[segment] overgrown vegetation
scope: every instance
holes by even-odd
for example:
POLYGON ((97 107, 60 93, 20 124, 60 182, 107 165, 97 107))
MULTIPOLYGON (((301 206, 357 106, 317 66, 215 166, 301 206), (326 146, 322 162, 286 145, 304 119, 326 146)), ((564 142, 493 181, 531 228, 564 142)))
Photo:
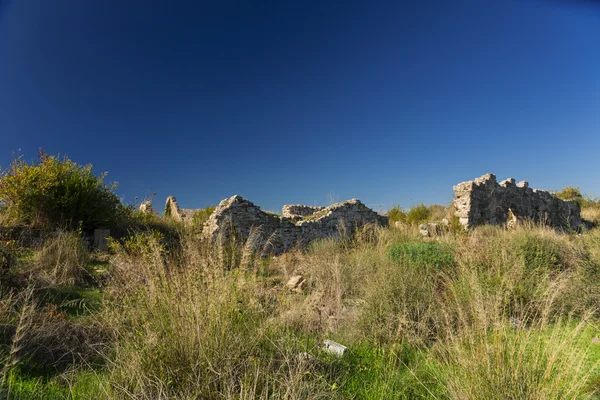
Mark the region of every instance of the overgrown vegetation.
MULTIPOLYGON (((109 253, 89 253, 76 228, 49 235, 38 245, 26 248, 15 242, 0 243, 0 398, 37 399, 389 399, 558 399, 600 398, 600 228, 589 228, 580 234, 556 232, 540 225, 521 224, 513 230, 487 225, 459 235, 449 229, 436 238, 423 239, 416 224, 448 215, 445 207, 419 205, 407 212, 395 207, 387 215, 404 223, 395 228, 365 227, 351 237, 314 242, 308 250, 297 250, 275 258, 256 255, 252 237, 245 243, 200 240, 195 229, 155 215, 143 214, 130 207, 119 211, 125 217, 121 236, 111 241, 109 253), (323 339, 332 339, 349 347, 348 353, 340 359, 322 350, 323 339), (300 275, 305 282, 293 291, 285 288, 289 278, 300 275)), ((195 219, 196 228, 213 211, 208 209, 195 219)))
POLYGON ((392 245, 389 250, 389 255, 390 259, 398 263, 407 263, 428 268, 434 268, 441 270, 449 267, 453 265, 455 261, 452 249, 447 245, 434 242, 405 243, 392 245))
POLYGON ((99 176, 93 174, 91 165, 82 166, 65 157, 52 156, 40 151, 37 162, 28 163, 21 157, 15 159, 8 168, 2 169, 0 173, 0 200, 5 206, 5 211, 14 223, 27 225, 32 227, 81 229, 87 231, 114 223, 118 215, 120 203, 114 192, 116 185, 108 186, 104 184, 105 173, 99 176))
POLYGON ((405 224, 410 224, 417 225, 426 222, 440 222, 449 215, 449 207, 437 204, 426 206, 425 204, 421 203, 410 208, 408 211, 403 209, 398 205, 396 205, 389 209, 386 214, 390 220, 390 225, 394 226, 398 222, 405 224))
POLYGON ((600 208, 600 198, 589 195, 585 195, 581 193, 579 187, 573 186, 568 186, 559 191, 555 192, 556 196, 564 200, 572 200, 579 204, 583 208, 600 208))

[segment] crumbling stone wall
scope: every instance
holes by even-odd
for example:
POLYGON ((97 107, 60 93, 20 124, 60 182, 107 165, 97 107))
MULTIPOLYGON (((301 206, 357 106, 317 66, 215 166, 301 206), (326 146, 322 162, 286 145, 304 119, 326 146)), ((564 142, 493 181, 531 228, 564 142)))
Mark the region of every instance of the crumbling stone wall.
POLYGON ((142 202, 139 208, 139 211, 143 213, 155 214, 155 212, 153 209, 152 205, 152 201, 148 200, 147 200, 143 202, 142 202))
POLYGON ((576 229, 582 224, 579 205, 572 201, 564 201, 547 191, 530 188, 528 182, 524 181, 516 183, 514 179, 510 178, 498 183, 494 174, 488 174, 471 181, 463 182, 454 186, 455 194, 454 206, 456 210, 455 215, 459 217, 461 223, 466 229, 485 224, 499 225, 503 224, 514 225, 517 221, 527 219, 543 223, 555 228, 565 228, 576 229))
POLYGON ((168 217, 172 218, 177 221, 188 222, 192 221, 195 214, 196 214, 197 210, 191 209, 181 209, 178 204, 174 196, 169 196, 166 200, 164 214, 167 218, 168 217))
POLYGON ((296 246, 304 247, 312 241, 321 238, 334 237, 352 233, 357 228, 369 224, 388 225, 388 217, 381 216, 356 199, 349 200, 326 207, 313 207, 294 205, 284 206, 282 216, 263 211, 256 205, 240 196, 236 195, 222 201, 217 207, 204 226, 202 235, 214 241, 234 239, 243 242, 251 238, 254 244, 253 249, 267 253, 280 254, 291 249, 296 246))
POLYGON ((319 211, 323 210, 326 207, 316 206, 313 207, 304 205, 284 205, 282 209, 282 217, 289 218, 297 221, 310 216, 314 214, 319 211))

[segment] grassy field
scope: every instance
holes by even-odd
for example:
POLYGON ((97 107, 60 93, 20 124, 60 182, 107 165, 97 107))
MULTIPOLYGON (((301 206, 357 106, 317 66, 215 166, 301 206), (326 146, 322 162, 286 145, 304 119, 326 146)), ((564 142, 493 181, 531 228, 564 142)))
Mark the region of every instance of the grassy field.
MULTIPOLYGON (((311 399, 600 399, 600 228, 577 233, 558 233, 544 227, 526 224, 509 231, 500 227, 481 227, 469 233, 447 232, 434 239, 423 239, 413 224, 390 228, 365 228, 353 237, 315 242, 310 249, 268 258, 255 257, 244 245, 229 244, 223 248, 200 242, 191 229, 171 224, 172 236, 146 230, 113 242, 109 253, 88 253, 75 233, 61 232, 37 247, 25 250, 12 243, 3 244, 13 261, 2 272, 0 296, 0 398, 21 399, 311 399), (322 344, 326 338, 344 344, 349 350, 342 359, 324 352, 322 344), (285 287, 288 280, 298 274, 303 276, 304 283, 293 291, 285 287)), ((591 219, 598 217, 594 210, 583 211, 591 219)))

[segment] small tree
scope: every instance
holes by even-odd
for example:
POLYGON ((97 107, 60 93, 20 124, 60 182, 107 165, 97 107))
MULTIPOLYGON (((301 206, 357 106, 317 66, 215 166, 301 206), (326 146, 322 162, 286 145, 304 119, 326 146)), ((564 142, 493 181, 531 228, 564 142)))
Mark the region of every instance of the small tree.
POLYGON ((422 203, 412 207, 409 211, 407 215, 407 223, 412 224, 416 224, 420 223, 425 222, 429 219, 430 215, 430 209, 424 204, 422 203))
POLYGON ((407 216, 405 211, 398 205, 394 205, 392 208, 387 211, 386 215, 389 217, 390 223, 392 225, 396 222, 406 223, 406 220, 407 216))
POLYGON ((556 192, 556 196, 561 199, 566 200, 572 200, 576 202, 581 206, 584 199, 584 197, 581 193, 579 187, 571 186, 567 186, 560 191, 556 192))
POLYGON ((108 186, 103 183, 106 173, 99 176, 93 174, 91 165, 81 166, 66 157, 51 156, 40 150, 37 162, 28 163, 20 157, 13 160, 9 167, 0 170, 0 199, 6 207, 6 211, 13 222, 39 227, 67 227, 73 229, 80 228, 85 231, 90 231, 97 227, 108 226, 115 222, 119 210, 120 202, 115 193, 116 184, 108 186))

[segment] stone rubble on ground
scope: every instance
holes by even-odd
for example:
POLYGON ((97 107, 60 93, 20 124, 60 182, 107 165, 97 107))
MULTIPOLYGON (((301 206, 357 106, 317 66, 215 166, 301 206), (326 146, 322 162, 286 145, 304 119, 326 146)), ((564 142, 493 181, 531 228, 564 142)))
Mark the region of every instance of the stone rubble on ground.
POLYGON ((155 212, 152 206, 152 202, 148 200, 142 202, 139 208, 139 211, 143 213, 155 214, 155 212))
POLYGON ((295 275, 290 278, 286 284, 286 288, 291 291, 301 292, 305 281, 304 277, 301 275, 295 275))
POLYGON ((424 237, 433 237, 438 235, 441 234, 441 227, 436 223, 424 223, 419 225, 419 230, 420 234, 424 237))

